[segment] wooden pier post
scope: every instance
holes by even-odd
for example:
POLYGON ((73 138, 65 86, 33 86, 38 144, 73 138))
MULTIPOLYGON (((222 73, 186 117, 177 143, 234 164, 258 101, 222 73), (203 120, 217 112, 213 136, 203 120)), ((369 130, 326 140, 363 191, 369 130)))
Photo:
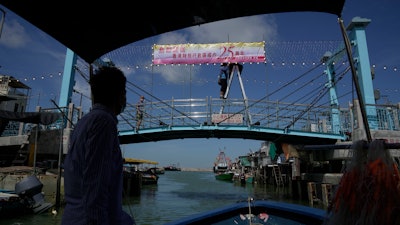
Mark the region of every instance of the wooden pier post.
POLYGON ((317 191, 315 182, 308 182, 307 185, 308 197, 310 205, 313 206, 315 202, 318 202, 319 200, 317 196, 317 191))
POLYGON ((322 199, 324 206, 329 206, 331 198, 332 186, 332 184, 324 183, 322 185, 321 183, 322 193, 322 199))

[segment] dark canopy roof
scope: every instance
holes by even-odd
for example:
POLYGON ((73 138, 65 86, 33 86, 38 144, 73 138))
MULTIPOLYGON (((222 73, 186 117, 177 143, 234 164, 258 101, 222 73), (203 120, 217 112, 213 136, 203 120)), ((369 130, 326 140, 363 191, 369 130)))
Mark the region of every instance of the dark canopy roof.
POLYGON ((226 0, 169 1, 98 1, 92 2, 71 0, 38 1, 14 0, 0 0, 1 4, 20 16, 70 49, 87 62, 92 63, 102 55, 131 43, 159 34, 192 26, 226 19, 263 14, 285 12, 302 12, 302 11, 331 13, 340 17, 345 0, 266 0, 260 1, 252 0, 248 1, 226 0))

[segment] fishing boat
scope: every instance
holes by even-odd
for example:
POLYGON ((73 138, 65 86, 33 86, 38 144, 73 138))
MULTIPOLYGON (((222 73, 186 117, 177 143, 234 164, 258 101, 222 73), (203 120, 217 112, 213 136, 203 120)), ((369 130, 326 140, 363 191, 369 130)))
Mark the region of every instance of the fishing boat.
POLYGON ((213 225, 244 224, 260 225, 267 224, 297 224, 318 225, 323 224, 326 217, 326 211, 322 209, 314 208, 306 206, 289 203, 280 202, 268 200, 255 200, 249 197, 246 201, 238 202, 231 205, 205 212, 193 215, 171 222, 164 224, 167 225, 191 225, 206 224, 213 225))
POLYGON ((230 158, 226 156, 224 151, 220 150, 220 151, 214 163, 213 171, 218 174, 226 172, 231 170, 231 162, 230 158))
POLYGON ((230 171, 227 171, 225 172, 216 173, 215 175, 215 178, 218 180, 231 181, 233 180, 234 172, 230 171))

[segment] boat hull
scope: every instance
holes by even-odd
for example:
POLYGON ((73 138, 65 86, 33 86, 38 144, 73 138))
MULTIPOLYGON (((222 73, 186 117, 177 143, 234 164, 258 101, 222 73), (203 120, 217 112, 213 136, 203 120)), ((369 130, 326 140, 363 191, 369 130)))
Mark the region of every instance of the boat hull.
POLYGON ((220 174, 216 174, 215 177, 217 180, 232 181, 233 179, 234 173, 218 173, 220 174))
POLYGON ((251 202, 250 207, 249 206, 248 202, 240 202, 224 207, 190 216, 171 222, 164 224, 167 225, 191 225, 210 224, 208 225, 216 224, 220 225, 229 224, 248 224, 251 217, 252 224, 266 224, 270 221, 279 222, 276 224, 298 224, 300 223, 310 225, 322 225, 326 217, 326 211, 324 210, 301 205, 265 200, 251 202), (252 211, 249 214, 249 208, 252 211))
POLYGON ((142 182, 142 185, 150 185, 157 184, 158 182, 158 176, 155 174, 151 174, 143 173, 141 178, 142 182))

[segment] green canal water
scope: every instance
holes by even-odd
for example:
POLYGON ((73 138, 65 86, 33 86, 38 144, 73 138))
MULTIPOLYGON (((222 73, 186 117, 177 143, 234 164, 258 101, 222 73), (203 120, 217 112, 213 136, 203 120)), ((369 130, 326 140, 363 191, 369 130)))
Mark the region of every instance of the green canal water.
MULTIPOLYGON (((238 183, 216 180, 212 172, 165 171, 165 174, 160 175, 157 185, 152 185, 144 186, 138 196, 132 196, 124 199, 124 208, 129 214, 133 215, 138 225, 159 225, 198 213, 225 206, 240 201, 245 201, 250 197, 257 199, 268 199, 305 205, 309 205, 308 201, 303 199, 293 198, 291 188, 286 186, 284 187, 278 187, 268 184, 248 184, 242 185, 238 183)), ((18 218, 8 219, 0 218, 0 225, 61 225, 62 209, 61 207, 56 215, 46 213, 38 215, 22 215, 18 218)), ((313 207, 323 207, 317 205, 313 207)))

